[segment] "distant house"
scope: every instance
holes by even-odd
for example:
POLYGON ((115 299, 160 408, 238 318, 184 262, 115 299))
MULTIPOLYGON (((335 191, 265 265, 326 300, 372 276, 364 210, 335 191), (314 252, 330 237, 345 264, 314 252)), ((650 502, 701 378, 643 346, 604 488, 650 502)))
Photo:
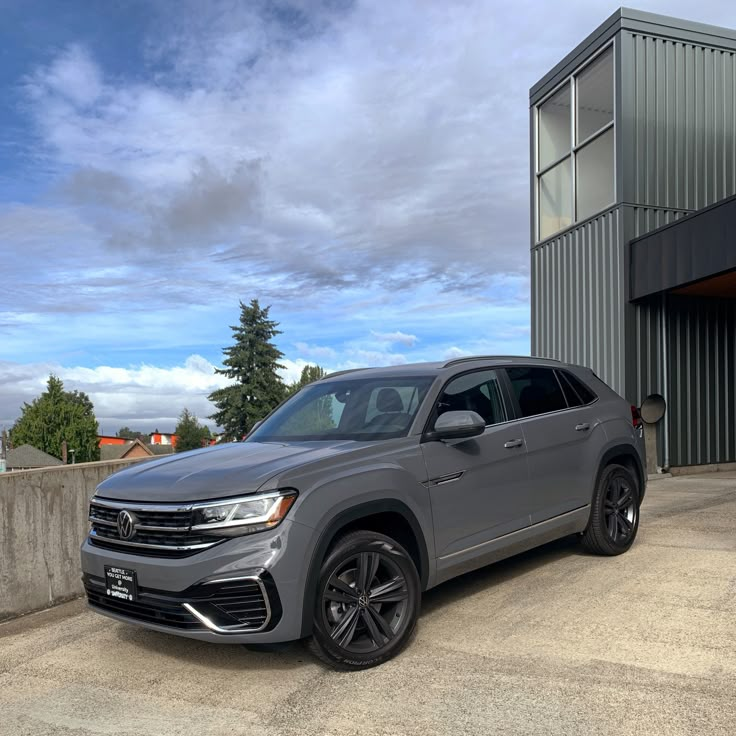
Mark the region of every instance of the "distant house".
POLYGON ((124 445, 130 442, 131 440, 126 438, 117 436, 99 435, 98 438, 98 445, 101 447, 108 445, 124 445))
POLYGON ((178 437, 175 433, 165 433, 156 431, 150 434, 150 445, 168 445, 175 447, 178 437))
POLYGON ((136 440, 128 440, 123 444, 108 444, 100 446, 100 459, 106 461, 121 459, 143 458, 174 453, 174 449, 172 445, 153 445, 136 440))
POLYGON ((64 465, 61 460, 42 451, 28 444, 25 444, 15 448, 8 449, 6 455, 6 469, 10 471, 25 470, 64 465))

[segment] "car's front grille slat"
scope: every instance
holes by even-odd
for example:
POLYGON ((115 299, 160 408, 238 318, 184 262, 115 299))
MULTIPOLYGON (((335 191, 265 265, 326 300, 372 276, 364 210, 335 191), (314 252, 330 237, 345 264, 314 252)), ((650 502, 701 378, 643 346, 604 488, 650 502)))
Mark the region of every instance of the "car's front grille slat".
POLYGON ((118 517, 122 510, 127 510, 126 505, 119 502, 109 502, 96 498, 91 502, 89 516, 91 524, 90 542, 94 545, 109 549, 119 549, 129 554, 166 557, 184 557, 209 548, 224 540, 225 538, 191 532, 192 513, 191 508, 164 506, 153 504, 131 504, 129 512, 134 520, 134 535, 122 539, 118 526, 118 517))

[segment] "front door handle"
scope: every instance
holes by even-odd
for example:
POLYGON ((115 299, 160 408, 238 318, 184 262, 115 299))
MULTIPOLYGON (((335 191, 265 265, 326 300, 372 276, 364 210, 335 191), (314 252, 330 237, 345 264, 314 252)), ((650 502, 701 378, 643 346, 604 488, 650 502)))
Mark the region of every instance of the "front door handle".
POLYGON ((504 444, 504 448, 509 449, 521 447, 523 444, 523 439, 515 439, 508 441, 504 444))
POLYGON ((582 423, 575 426, 575 430, 578 431, 587 431, 591 428, 589 423, 582 423))

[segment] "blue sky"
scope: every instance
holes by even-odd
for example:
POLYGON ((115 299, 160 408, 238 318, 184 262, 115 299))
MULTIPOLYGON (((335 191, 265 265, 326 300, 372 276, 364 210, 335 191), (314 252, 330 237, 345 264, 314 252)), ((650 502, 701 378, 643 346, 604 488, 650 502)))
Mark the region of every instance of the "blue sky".
MULTIPOLYGON (((292 379, 308 361, 330 369, 428 360, 473 353, 529 353, 528 88, 616 7, 592 0, 502 3, 491 0, 360 2, 184 2, 123 0, 103 3, 0 0, 0 274, 0 426, 11 426, 23 402, 40 393, 50 370, 92 396, 103 431, 114 432, 125 423, 141 429, 171 428, 184 405, 204 417, 212 411, 205 396, 223 380, 213 375, 242 301, 258 298, 282 326, 278 344, 285 355, 285 378, 292 379)), ((651 1, 637 7, 736 28, 736 11, 731 2, 651 1)))

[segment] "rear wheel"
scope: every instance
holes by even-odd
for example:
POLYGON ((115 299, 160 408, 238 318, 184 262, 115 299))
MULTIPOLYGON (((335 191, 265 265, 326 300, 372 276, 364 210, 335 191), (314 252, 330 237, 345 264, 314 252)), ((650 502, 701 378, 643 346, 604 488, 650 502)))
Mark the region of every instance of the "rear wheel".
POLYGON ((308 644, 314 654, 335 669, 358 670, 376 666, 395 656, 408 643, 417 621, 421 598, 419 578, 415 565, 403 547, 389 537, 371 531, 358 531, 349 534, 338 541, 322 565, 314 612, 313 635, 308 644))
POLYGON ((628 550, 633 543, 638 530, 639 516, 639 492, 637 480, 628 468, 614 464, 606 467, 601 474, 593 499, 589 523, 583 535, 582 541, 585 548, 596 554, 611 556, 620 554, 628 550))

